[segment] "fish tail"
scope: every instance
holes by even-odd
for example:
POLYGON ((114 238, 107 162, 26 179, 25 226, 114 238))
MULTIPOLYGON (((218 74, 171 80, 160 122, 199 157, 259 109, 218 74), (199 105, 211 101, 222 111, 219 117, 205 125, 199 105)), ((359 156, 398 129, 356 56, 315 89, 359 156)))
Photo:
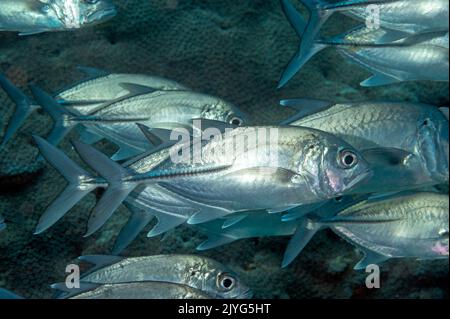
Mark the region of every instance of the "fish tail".
POLYGON ((90 235, 104 225, 114 212, 139 183, 138 181, 125 181, 126 178, 130 176, 126 169, 119 164, 115 162, 102 153, 91 146, 80 142, 72 142, 77 152, 84 161, 104 178, 105 178, 109 185, 104 194, 100 199, 92 212, 88 222, 88 228, 85 237, 90 235))
POLYGON ((281 4, 284 12, 289 22, 301 39, 301 43, 299 49, 289 63, 282 75, 279 81, 278 88, 282 87, 316 54, 327 47, 327 44, 317 42, 316 38, 319 33, 321 27, 332 13, 330 10, 321 10, 321 1, 315 0, 302 0, 302 2, 307 8, 310 14, 310 17, 307 23, 306 23, 301 15, 289 1, 290 0, 281 0, 281 4))
POLYGON ((116 239, 112 252, 113 255, 117 255, 121 253, 138 235, 152 220, 155 216, 153 214, 138 208, 124 201, 125 206, 131 211, 131 215, 127 223, 121 230, 119 234, 116 239))
POLYGON ((38 136, 33 136, 36 143, 45 159, 57 170, 62 174, 69 183, 67 187, 63 191, 47 209, 40 219, 35 231, 35 235, 41 233, 53 225, 61 218, 77 203, 90 192, 99 186, 99 184, 82 182, 84 181, 93 179, 90 175, 69 158, 61 151, 44 139, 38 136))
POLYGON ((323 226, 321 223, 312 219, 306 217, 301 219, 300 219, 299 223, 293 236, 289 242, 284 255, 282 263, 283 268, 287 266, 297 257, 312 238, 323 226))
POLYGON ((77 123, 69 120, 69 115, 73 115, 66 108, 61 106, 54 98, 44 91, 38 87, 34 85, 30 85, 30 89, 38 104, 52 117, 54 121, 54 125, 52 130, 47 138, 48 142, 54 145, 58 145, 61 140, 65 137, 76 124, 77 123))
POLYGON ((5 146, 14 135, 19 129, 34 110, 36 110, 38 106, 33 103, 28 96, 27 96, 4 76, 0 73, 0 86, 7 94, 16 105, 15 110, 11 119, 7 127, 3 140, 0 145, 0 149, 5 146))

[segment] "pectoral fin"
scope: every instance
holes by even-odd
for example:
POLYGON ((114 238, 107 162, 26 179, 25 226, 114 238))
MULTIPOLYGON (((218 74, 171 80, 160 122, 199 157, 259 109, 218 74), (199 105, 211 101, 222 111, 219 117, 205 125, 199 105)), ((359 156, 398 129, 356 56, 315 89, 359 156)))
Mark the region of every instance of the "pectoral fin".
POLYGON ((386 85, 401 82, 402 80, 383 74, 379 73, 376 73, 359 84, 364 87, 369 87, 386 85))

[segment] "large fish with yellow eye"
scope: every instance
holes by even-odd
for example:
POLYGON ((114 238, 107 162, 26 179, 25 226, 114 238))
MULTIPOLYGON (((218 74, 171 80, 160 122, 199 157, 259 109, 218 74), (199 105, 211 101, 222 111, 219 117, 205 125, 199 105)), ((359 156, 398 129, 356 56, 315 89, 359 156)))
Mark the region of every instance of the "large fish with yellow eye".
POLYGON ((78 29, 101 23, 115 16, 116 10, 112 0, 2 0, 0 3, 0 31, 9 31, 18 32, 22 35, 30 35, 44 32, 59 31, 78 29))

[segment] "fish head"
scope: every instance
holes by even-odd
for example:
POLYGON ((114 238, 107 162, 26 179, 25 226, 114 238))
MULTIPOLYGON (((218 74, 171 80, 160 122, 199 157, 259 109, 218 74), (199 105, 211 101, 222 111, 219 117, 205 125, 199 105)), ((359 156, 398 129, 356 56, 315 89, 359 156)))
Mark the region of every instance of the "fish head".
POLYGON ((300 165, 298 174, 303 176, 308 182, 310 189, 314 191, 317 196, 322 199, 327 199, 342 195, 370 177, 372 174, 369 164, 357 150, 341 139, 333 135, 323 132, 321 132, 309 142, 305 144, 304 148, 302 151, 306 160, 300 165))
POLYGON ((116 15, 116 10, 112 0, 39 0, 43 6, 39 9, 46 17, 53 29, 77 29, 84 26, 96 24, 104 21, 116 15))
POLYGON ((206 259, 206 264, 204 268, 205 273, 203 277, 205 290, 209 295, 216 297, 227 299, 247 299, 252 297, 252 293, 249 287, 241 280, 237 274, 218 262, 211 259, 206 259))
POLYGON ((244 126, 248 125, 249 121, 249 116, 229 102, 219 99, 212 104, 206 104, 203 106, 202 113, 201 117, 205 119, 218 121, 223 122, 235 126, 244 126))
POLYGON ((437 183, 443 183, 448 182, 449 178, 449 127, 448 120, 440 111, 435 108, 431 109, 418 120, 416 134, 413 138, 415 144, 416 150, 422 165, 433 181, 437 183))

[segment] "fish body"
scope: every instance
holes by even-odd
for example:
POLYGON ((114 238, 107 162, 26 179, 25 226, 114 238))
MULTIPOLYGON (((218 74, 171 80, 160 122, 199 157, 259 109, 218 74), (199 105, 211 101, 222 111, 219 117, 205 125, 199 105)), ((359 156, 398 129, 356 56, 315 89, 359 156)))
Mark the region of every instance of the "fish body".
POLYGON ((301 252, 317 231, 326 228, 330 228, 338 235, 359 248, 364 252, 364 256, 353 269, 365 269, 367 265, 380 263, 391 258, 413 257, 419 259, 433 259, 448 258, 449 241, 448 236, 449 202, 448 195, 434 192, 402 192, 404 193, 379 194, 357 202, 334 215, 327 215, 326 212, 307 216, 299 221, 296 231, 287 248, 283 262, 283 266, 287 265, 301 252))
MULTIPOLYGON (((145 281, 172 283, 192 288, 204 293, 214 298, 248 298, 251 294, 250 290, 239 278, 235 273, 223 265, 211 259, 195 255, 156 255, 142 257, 124 258, 109 265, 102 266, 98 266, 92 271, 83 276, 80 281, 97 284, 114 284, 134 282, 147 282, 145 281)), ((94 262, 98 259, 104 259, 104 256, 87 256, 80 259, 90 262, 94 262)), ((112 260, 116 259, 119 257, 111 256, 112 260)))
POLYGON ((76 29, 103 22, 111 18, 116 15, 116 10, 114 5, 111 0, 88 1, 80 0, 2 0, 0 4, 0 31, 9 31, 20 32, 21 35, 26 35, 52 31, 60 31, 76 29))
POLYGON ((97 285, 96 287, 90 285, 91 290, 78 294, 69 298, 70 299, 211 299, 213 298, 200 291, 187 286, 177 284, 162 282, 136 282, 130 283, 108 284, 97 285))
POLYGON ((369 258, 386 259, 390 258, 411 257, 422 259, 448 258, 449 250, 448 226, 449 220, 449 199, 447 195, 435 193, 417 193, 404 196, 395 197, 390 199, 377 201, 364 201, 339 213, 336 217, 330 219, 331 229, 339 235, 353 244, 363 249, 366 253, 365 263, 360 263, 360 266, 377 261, 369 258))
POLYGON ((0 214, 0 231, 5 230, 6 228, 6 224, 4 219, 0 214))
POLYGON ((355 62, 373 72, 374 76, 361 83, 364 86, 370 86, 383 85, 403 81, 421 80, 448 81, 448 1, 444 0, 429 1, 423 0, 396 0, 378 1, 356 0, 335 3, 331 4, 326 2, 315 0, 303 0, 310 14, 308 23, 288 0, 280 0, 283 10, 291 25, 301 40, 298 50, 287 66, 280 79, 278 88, 283 86, 317 53, 330 46, 339 47, 340 53, 350 58, 355 62), (370 29, 367 23, 341 35, 325 40, 320 38, 320 29, 332 14, 338 11, 351 15, 367 22, 380 22, 379 26, 370 29), (379 15, 373 16, 373 7, 379 11, 379 15))
MULTIPOLYGON (((318 41, 322 44, 336 46, 341 54, 373 73, 372 77, 362 82, 361 86, 376 86, 405 81, 425 80, 436 81, 448 81, 449 66, 448 31, 442 32, 428 33, 397 40, 386 44, 375 44, 356 42, 347 42, 347 40, 337 40, 336 42, 318 41)), ((381 32, 373 31, 377 33, 381 32)))
MULTIPOLYGON (((163 180, 159 184, 171 191, 200 203, 220 207, 233 212, 263 209, 285 209, 330 198, 346 191, 368 175, 367 164, 361 156, 361 162, 347 170, 340 165, 340 158, 347 151, 357 154, 351 146, 332 136, 319 131, 301 128, 297 130, 286 127, 242 127, 223 134, 222 139, 208 142, 202 149, 202 166, 228 168, 214 172, 163 180), (276 131, 276 136, 259 140, 253 145, 239 149, 235 152, 223 152, 230 142, 253 136, 259 129, 266 133, 272 129, 276 131)), ((191 163, 174 163, 171 158, 158 165, 160 171, 189 171, 194 169, 191 163)))
MULTIPOLYGON (((160 211, 158 219, 164 218, 164 232, 184 222, 195 224, 204 222, 236 212, 264 209, 274 212, 335 197, 347 191, 370 176, 369 166, 362 156, 348 144, 332 135, 318 130, 295 127, 240 127, 224 133, 211 141, 193 142, 183 149, 184 154, 195 154, 197 146, 202 153, 198 163, 194 159, 183 161, 173 157, 173 147, 143 157, 128 166, 121 166, 90 146, 79 142, 73 143, 83 160, 104 178, 93 177, 80 168, 62 153, 41 138, 35 138, 45 158, 61 172, 69 182, 68 186, 46 211, 41 219, 36 232, 41 232, 53 224, 84 196, 96 188, 108 186, 107 190, 94 210, 88 223, 88 234, 92 234, 103 225, 117 208, 129 195, 157 184, 167 191, 168 202, 174 196, 189 209, 184 214, 170 209, 177 203, 170 203, 157 206, 161 192, 143 192, 133 198, 138 202, 145 202, 141 209, 160 211), (270 132, 268 138, 255 139, 260 132, 270 132), (255 143, 245 144, 245 138, 254 139, 255 143)), ((175 154, 179 154, 180 149, 176 148, 175 154)))
POLYGON ((136 155, 153 147, 134 123, 139 123, 152 128, 158 128, 171 129, 192 127, 192 119, 207 119, 230 123, 234 120, 239 119, 239 123, 243 124, 242 113, 229 103, 219 98, 190 91, 159 91, 150 93, 137 95, 108 104, 85 116, 73 116, 68 119, 71 125, 81 124, 85 127, 124 148, 134 149, 136 155))
MULTIPOLYGON (((371 183, 356 191, 377 192, 442 183, 448 182, 448 120, 443 112, 436 107, 423 104, 383 102, 365 102, 334 104, 325 102, 323 109, 314 111, 315 106, 313 101, 298 99, 300 100, 283 100, 282 104, 295 106, 302 112, 310 107, 311 113, 297 119, 284 121, 291 125, 315 128, 334 134, 346 141, 357 149, 362 150, 375 149, 379 147, 402 150, 412 155, 405 158, 401 165, 382 165, 374 172, 371 183)), ((379 159, 378 155, 374 154, 374 161, 370 164, 375 164, 379 159)), ((366 159, 370 162, 369 155, 365 154, 366 159)))
MULTIPOLYGON (((149 91, 166 90, 188 90, 185 86, 173 81, 159 77, 137 74, 110 73, 102 70, 85 67, 79 67, 80 70, 88 76, 88 78, 71 85, 55 94, 54 98, 59 105, 60 103, 62 109, 67 108, 81 115, 87 115, 94 110, 104 104, 130 95, 137 94, 145 90, 149 91)), ((15 103, 16 107, 14 114, 9 123, 1 145, 5 145, 31 114, 41 106, 27 96, 4 76, 0 75, 0 85, 15 103)), ((91 140, 97 134, 90 132, 91 140)))
POLYGON ((386 1, 350 1, 331 4, 328 8, 325 4, 325 8, 338 11, 362 21, 371 21, 374 17, 374 12, 370 9, 376 7, 379 14, 379 23, 381 27, 400 31, 412 34, 440 31, 444 31, 449 29, 449 2, 445 0, 388 0, 386 1))

